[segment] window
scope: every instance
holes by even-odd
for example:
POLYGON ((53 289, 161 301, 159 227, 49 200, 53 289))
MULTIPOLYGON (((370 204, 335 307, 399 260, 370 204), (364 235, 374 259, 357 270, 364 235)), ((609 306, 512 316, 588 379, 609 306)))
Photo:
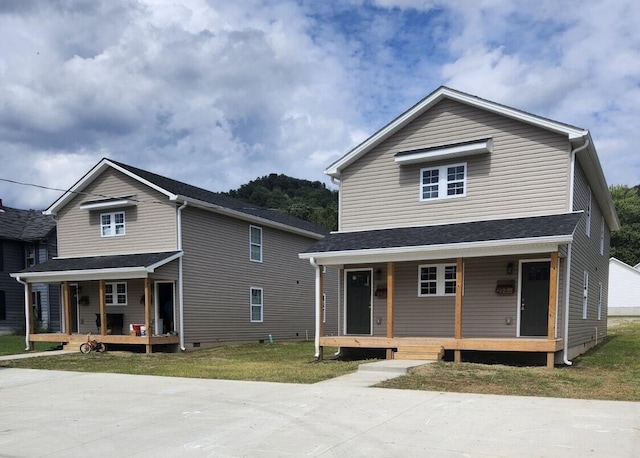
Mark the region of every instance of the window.
POLYGON ((262 288, 258 288, 250 287, 250 304, 251 322, 263 322, 263 292, 262 288))
POLYGON ((323 323, 326 323, 326 294, 323 293, 322 298, 322 305, 323 323))
POLYGON ((585 232, 587 237, 590 237, 591 218, 592 208, 592 194, 590 188, 589 190, 589 198, 588 205, 586 211, 586 225, 585 232))
POLYGON ((429 200, 462 197, 466 196, 466 163, 462 163, 431 168, 425 168, 421 169, 421 183, 420 200, 429 200))
POLYGON ((427 296, 448 296, 455 295, 456 291, 456 265, 421 265, 419 268, 419 285, 418 296, 422 297, 427 296))
POLYGON ((262 262, 262 228, 254 226, 250 226, 250 260, 257 262, 262 262))
POLYGON ((124 281, 119 283, 105 283, 105 301, 106 305, 111 306, 123 306, 127 305, 127 285, 124 281))
POLYGON ((108 237, 125 235, 125 216, 124 212, 116 212, 114 213, 107 213, 101 214, 100 218, 101 228, 101 237, 108 237))
POLYGON ((602 312, 602 304, 603 290, 603 286, 601 282, 599 284, 598 309, 598 320, 601 320, 602 312))
POLYGON ((589 279, 589 275, 587 271, 584 271, 583 293, 583 309, 582 318, 585 319, 587 318, 588 310, 588 299, 589 279))
POLYGON ((605 234, 605 224, 604 217, 601 217, 600 234, 600 255, 604 255, 605 234))
POLYGON ((6 306, 5 291, 0 290, 0 321, 6 320, 6 306))

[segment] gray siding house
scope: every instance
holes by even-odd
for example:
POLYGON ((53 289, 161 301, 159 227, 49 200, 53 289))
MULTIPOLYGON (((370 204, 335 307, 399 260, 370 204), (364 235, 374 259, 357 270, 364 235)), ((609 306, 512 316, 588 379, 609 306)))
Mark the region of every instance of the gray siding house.
MULTIPOLYGON (((177 346, 183 349, 211 346, 220 343, 313 338, 315 327, 312 304, 315 290, 314 271, 307 261, 298 259, 298 253, 323 237, 327 231, 317 225, 271 210, 256 207, 235 199, 108 159, 103 159, 44 212, 56 218, 58 233, 58 258, 10 274, 30 289, 36 283, 54 284, 62 290, 63 318, 57 332, 34 334, 33 322, 27 322, 27 342, 42 341, 64 342, 75 347, 89 332, 98 333, 102 342, 145 345, 148 353, 154 345, 177 346)), ((337 292, 326 299, 337 303, 337 292)), ((338 289, 336 277, 332 289, 338 289)), ((337 316, 329 324, 337 324, 337 316)))
POLYGON ((587 130, 543 118, 442 86, 324 170, 340 184, 339 229, 300 254, 321 272, 326 266, 338 273, 341 285, 337 312, 341 326, 337 335, 319 332, 315 353, 321 358, 323 346, 384 348, 388 358, 440 358, 447 349, 458 362, 466 351, 538 352, 546 355, 547 366, 565 362, 591 348, 606 335, 607 298, 610 232, 620 227, 591 136, 587 130))
MULTIPOLYGON (((45 262, 57 255, 55 221, 49 216, 42 215, 42 211, 24 210, 3 206, 0 199, 0 333, 14 333, 25 327, 25 296, 23 287, 10 277, 10 273, 45 262)), ((32 319, 40 328, 59 327, 60 313, 59 290, 46 284, 34 284, 31 289, 32 319)))

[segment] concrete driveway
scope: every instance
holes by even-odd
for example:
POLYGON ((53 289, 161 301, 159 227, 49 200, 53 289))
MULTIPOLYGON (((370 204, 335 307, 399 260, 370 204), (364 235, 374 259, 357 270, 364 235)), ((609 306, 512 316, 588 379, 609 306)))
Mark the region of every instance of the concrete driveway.
POLYGON ((0 369, 0 455, 6 457, 128 457, 201 456, 222 457, 461 457, 567 456, 576 457, 640 457, 640 403, 516 397, 394 390, 359 387, 337 381, 309 385, 230 381, 16 369, 0 369))

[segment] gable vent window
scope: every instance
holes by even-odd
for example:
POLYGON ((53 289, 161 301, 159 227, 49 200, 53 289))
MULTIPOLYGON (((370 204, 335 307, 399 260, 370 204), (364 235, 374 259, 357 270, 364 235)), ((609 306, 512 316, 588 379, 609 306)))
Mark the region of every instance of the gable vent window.
POLYGON ((125 235, 125 212, 115 212, 113 213, 104 213, 100 215, 101 233, 101 237, 107 237, 120 236, 125 235))
POLYGON ((421 169, 421 182, 420 199, 421 201, 461 197, 466 196, 466 189, 467 163, 462 163, 430 168, 425 168, 421 169))

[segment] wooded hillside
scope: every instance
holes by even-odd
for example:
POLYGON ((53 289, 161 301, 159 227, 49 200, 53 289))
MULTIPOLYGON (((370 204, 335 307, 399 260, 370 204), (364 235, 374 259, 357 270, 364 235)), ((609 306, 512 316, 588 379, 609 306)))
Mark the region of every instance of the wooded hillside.
POLYGON ((611 256, 616 258, 632 266, 640 263, 640 185, 633 187, 629 187, 625 185, 618 185, 616 186, 611 186, 610 190, 621 226, 620 230, 612 233, 611 240, 611 256))

